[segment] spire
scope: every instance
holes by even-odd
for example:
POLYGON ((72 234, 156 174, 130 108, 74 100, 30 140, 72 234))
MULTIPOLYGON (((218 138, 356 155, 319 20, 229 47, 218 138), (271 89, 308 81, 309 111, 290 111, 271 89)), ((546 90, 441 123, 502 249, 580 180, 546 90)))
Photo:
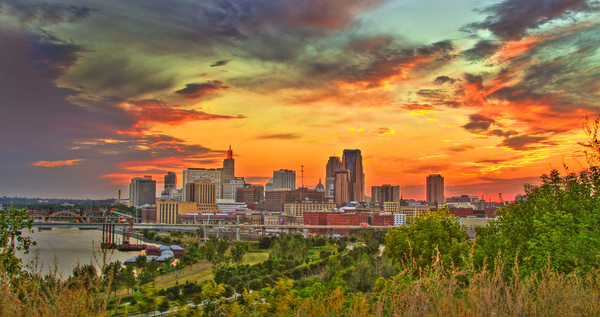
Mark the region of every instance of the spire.
POLYGON ((227 152, 227 159, 232 159, 232 155, 233 155, 231 148, 231 144, 229 147, 229 150, 227 152))

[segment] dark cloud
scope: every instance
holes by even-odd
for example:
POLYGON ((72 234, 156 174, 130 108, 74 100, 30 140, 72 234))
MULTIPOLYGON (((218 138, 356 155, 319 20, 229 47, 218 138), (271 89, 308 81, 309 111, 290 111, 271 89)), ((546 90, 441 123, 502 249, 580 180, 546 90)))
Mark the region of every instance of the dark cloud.
POLYGON ((32 65, 34 68, 45 76, 50 79, 55 79, 67 73, 78 61, 82 53, 88 51, 81 46, 71 43, 67 43, 60 41, 51 41, 47 38, 40 38, 32 43, 31 53, 32 65))
POLYGON ((214 67, 223 66, 227 65, 231 60, 219 60, 210 65, 210 67, 214 67))
POLYGON ((201 111, 182 109, 178 106, 168 104, 161 100, 134 100, 127 103, 131 105, 127 110, 131 115, 135 116, 138 125, 148 123, 162 123, 172 125, 180 125, 188 122, 214 120, 238 119, 246 117, 240 116, 228 116, 209 114, 201 111))
POLYGON ((413 104, 409 104, 402 106, 402 108, 408 110, 412 111, 419 110, 436 110, 438 109, 433 106, 428 104, 419 104, 415 103, 413 104))
POLYGON ((285 140, 298 139, 302 137, 298 134, 290 133, 280 133, 278 134, 264 134, 257 137, 257 139, 276 139, 285 140))
POLYGON ((478 114, 473 114, 469 116, 469 123, 468 123, 462 127, 464 128, 468 131, 473 132, 478 132, 487 131, 490 127, 495 121, 494 119, 478 114))
POLYGON ((22 26, 27 26, 31 24, 36 24, 42 26, 50 26, 65 23, 72 23, 80 21, 89 17, 95 10, 85 6, 66 5, 42 3, 42 4, 29 3, 29 4, 18 1, 0 0, 0 14, 3 14, 15 17, 22 26))
POLYGON ((485 40, 481 40, 475 44, 475 46, 469 49, 462 52, 462 57, 469 61, 475 62, 479 62, 485 60, 497 52, 501 48, 501 44, 495 41, 485 40))
POLYGON ((453 166, 450 164, 423 164, 425 165, 414 166, 416 167, 411 167, 410 170, 406 171, 407 173, 418 174, 431 174, 442 173, 447 170, 448 170, 453 166))
POLYGON ((511 148, 515 150, 529 150, 534 149, 535 145, 540 146, 548 146, 553 145, 556 143, 547 141, 548 137, 544 136, 523 135, 517 136, 507 138, 503 140, 499 145, 511 148))
POLYGON ((193 101, 198 100, 204 97, 208 93, 213 93, 217 92, 221 90, 225 90, 229 88, 228 86, 224 86, 222 81, 218 80, 214 80, 203 83, 198 83, 186 84, 186 88, 174 92, 179 95, 184 99, 193 101))
POLYGON ((545 24, 557 20, 572 19, 576 13, 598 11, 600 8, 598 1, 576 0, 530 0, 526 1, 516 0, 504 0, 479 11, 488 15, 484 21, 470 24, 463 30, 470 31, 483 29, 488 30, 498 37, 505 40, 518 40, 527 35, 530 30, 536 29, 545 24))
POLYGON ((166 92, 171 90, 175 85, 175 80, 174 75, 165 73, 165 69, 159 65, 145 63, 140 60, 130 57, 120 56, 121 51, 114 54, 95 54, 93 59, 91 58, 81 59, 75 67, 60 79, 70 86, 83 86, 86 92, 101 96, 113 96, 125 99, 133 99, 142 97, 147 94, 152 93, 166 92))
POLYGON ((411 49, 382 49, 363 54, 360 59, 360 63, 349 64, 348 62, 324 63, 310 63, 306 71, 307 78, 315 78, 337 84, 342 83, 354 86, 358 89, 365 90, 380 88, 389 82, 399 81, 407 79, 410 73, 416 70, 433 69, 447 63, 454 57, 453 52, 454 48, 450 41, 444 41, 417 48, 411 49))
POLYGON ((422 89, 418 91, 417 90, 417 95, 424 98, 431 99, 443 99, 447 97, 444 90, 436 89, 422 89))
POLYGON ((447 151, 456 153, 461 152, 463 152, 474 148, 474 146, 468 145, 451 145, 453 146, 448 146, 446 149, 447 151))
POLYGON ((439 76, 432 82, 436 85, 442 85, 447 83, 452 84, 454 84, 457 80, 458 79, 454 79, 447 76, 439 76))

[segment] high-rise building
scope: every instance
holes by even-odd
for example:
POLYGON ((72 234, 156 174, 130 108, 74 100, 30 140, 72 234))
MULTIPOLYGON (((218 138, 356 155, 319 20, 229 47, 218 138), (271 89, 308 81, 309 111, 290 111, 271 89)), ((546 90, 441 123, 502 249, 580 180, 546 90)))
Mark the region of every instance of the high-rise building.
POLYGON ((172 188, 176 188, 177 178, 177 176, 175 172, 171 172, 169 171, 164 177, 164 192, 167 192, 167 189, 172 188))
POLYGON ((156 181, 152 180, 152 176, 145 176, 142 178, 132 178, 129 188, 129 206, 139 207, 145 205, 156 205, 156 181))
POLYGON ((427 177, 426 184, 426 194, 427 202, 437 204, 443 204, 445 201, 444 178, 439 174, 432 174, 427 177))
MULTIPOLYGON (((183 171, 183 188, 185 189, 186 185, 191 182, 202 179, 208 179, 216 185, 215 195, 215 199, 222 199, 224 194, 223 185, 231 182, 236 181, 235 172, 235 161, 232 154, 231 145, 227 153, 227 157, 223 162, 223 167, 215 169, 197 168, 189 168, 183 171)), ((186 193, 186 190, 183 190, 183 201, 190 201, 186 193)))
POLYGON ((343 162, 343 168, 349 171, 349 183, 350 201, 364 201, 365 193, 365 184, 364 182, 365 176, 363 172, 362 158, 361 151, 357 149, 352 150, 347 148, 343 153, 342 164, 343 162))
POLYGON ((285 169, 281 169, 281 170, 273 172, 273 186, 272 190, 284 189, 295 190, 295 182, 296 176, 295 171, 285 169))
POLYGON ((379 203, 383 204, 385 202, 400 202, 400 185, 395 186, 389 185, 382 185, 380 186, 372 186, 371 195, 371 203, 379 203))
POLYGON ((339 157, 335 156, 330 156, 326 168, 326 175, 325 194, 325 198, 329 200, 333 201, 334 195, 335 173, 336 170, 343 168, 342 162, 339 157))
POLYGON ((236 180, 235 173, 235 161, 232 156, 233 156, 233 153, 230 146, 228 151, 227 153, 227 157, 223 162, 223 166, 221 176, 221 184, 225 184, 230 182, 236 180))
POLYGON ((193 182, 186 184, 185 192, 189 202, 194 202, 198 205, 198 210, 203 211, 213 211, 216 213, 218 210, 215 197, 216 185, 209 180, 205 179, 203 180, 197 180, 193 182))
POLYGON ((230 200, 234 200, 235 202, 237 195, 237 191, 239 188, 243 188, 245 186, 245 182, 243 178, 237 178, 234 180, 232 180, 227 183, 223 183, 222 185, 223 189, 222 193, 222 199, 230 200))
POLYGON ((335 187, 334 196, 334 201, 337 207, 341 207, 345 205, 345 203, 351 200, 350 196, 351 186, 349 175, 349 171, 345 169, 338 169, 335 173, 335 178, 334 189, 335 187))

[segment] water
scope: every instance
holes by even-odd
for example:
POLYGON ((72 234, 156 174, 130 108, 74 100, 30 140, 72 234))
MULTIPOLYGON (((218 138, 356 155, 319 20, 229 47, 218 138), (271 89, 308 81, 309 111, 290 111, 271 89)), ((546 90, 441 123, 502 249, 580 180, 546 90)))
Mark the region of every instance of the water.
MULTIPOLYGON (((30 233, 25 229, 22 235, 32 237, 38 244, 30 249, 29 254, 24 255, 22 251, 17 251, 17 256, 21 257, 24 263, 27 263, 36 256, 33 251, 38 250, 38 268, 42 270, 42 273, 48 273, 56 260, 57 268, 57 273, 61 275, 65 278, 72 273, 73 268, 79 263, 82 265, 87 264, 93 264, 99 269, 98 261, 102 262, 102 256, 98 251, 102 235, 102 230, 58 229, 55 228, 49 231, 40 231, 34 228, 34 233, 30 233), (97 257, 97 261, 94 257, 94 249, 96 249, 97 257)), ((109 250, 107 256, 110 262, 118 260, 122 262, 134 256, 139 254, 139 251, 124 252, 109 250)), ((132 238, 131 243, 138 243, 137 239, 132 238)), ((119 239, 122 239, 122 235, 118 235, 119 239)))

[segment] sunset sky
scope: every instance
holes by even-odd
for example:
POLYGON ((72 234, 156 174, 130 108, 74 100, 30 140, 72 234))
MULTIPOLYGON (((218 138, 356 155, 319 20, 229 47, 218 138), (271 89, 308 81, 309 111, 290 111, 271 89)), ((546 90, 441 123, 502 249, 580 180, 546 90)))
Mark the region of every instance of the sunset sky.
POLYGON ((404 198, 425 199, 425 176, 436 172, 445 176, 446 196, 469 194, 512 200, 525 183, 533 183, 553 169, 576 171, 587 167, 577 142, 586 140, 582 127, 586 114, 594 119, 600 112, 600 2, 577 0, 436 1, 432 0, 166 0, 0 1, 0 196, 75 198, 116 198, 118 189, 126 192, 131 178, 152 174, 160 192, 166 171, 177 171, 180 188, 181 171, 189 167, 220 167, 231 144, 236 162, 236 175, 252 183, 265 183, 276 169, 296 169, 300 185, 300 165, 304 165, 304 184, 313 188, 324 177, 328 156, 341 156, 344 149, 361 149, 368 193, 372 185, 401 185, 404 198))

